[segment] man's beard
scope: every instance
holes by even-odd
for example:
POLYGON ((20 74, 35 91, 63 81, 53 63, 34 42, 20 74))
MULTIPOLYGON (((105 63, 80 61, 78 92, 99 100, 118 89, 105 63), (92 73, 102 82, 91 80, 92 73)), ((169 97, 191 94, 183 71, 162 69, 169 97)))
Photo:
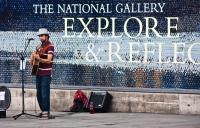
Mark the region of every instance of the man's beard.
POLYGON ((39 40, 43 43, 47 42, 47 40, 39 40))

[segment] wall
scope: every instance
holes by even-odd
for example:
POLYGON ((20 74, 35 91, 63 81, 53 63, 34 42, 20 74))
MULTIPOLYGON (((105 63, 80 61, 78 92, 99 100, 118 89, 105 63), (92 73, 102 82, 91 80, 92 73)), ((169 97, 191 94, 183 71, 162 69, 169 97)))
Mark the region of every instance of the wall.
MULTIPOLYGON (((155 93, 133 92, 123 92, 109 91, 109 92, 113 97, 112 103, 111 107, 110 112, 142 112, 157 113, 178 114, 200 114, 200 108, 199 110, 200 102, 200 95, 198 94, 190 94, 162 93, 155 93)), ((69 109, 72 104, 73 96, 75 92, 75 90, 66 90, 52 89, 51 92, 51 110, 54 111, 65 111, 69 110, 69 109)), ((35 95, 36 90, 34 89, 26 89, 25 98, 25 109, 28 110, 39 110, 35 95)), ((10 88, 12 97, 12 101, 9 110, 15 110, 20 111, 21 109, 21 89, 19 88, 10 88)), ((91 90, 84 90, 84 92, 88 97, 91 91, 91 90)))

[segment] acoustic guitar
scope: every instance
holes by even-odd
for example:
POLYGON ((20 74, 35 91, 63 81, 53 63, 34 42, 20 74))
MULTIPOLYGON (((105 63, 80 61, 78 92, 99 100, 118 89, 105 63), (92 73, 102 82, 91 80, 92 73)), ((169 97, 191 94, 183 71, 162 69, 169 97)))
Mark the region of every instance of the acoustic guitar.
MULTIPOLYGON (((37 74, 39 67, 40 62, 35 58, 35 54, 33 57, 32 70, 31 74, 33 75, 37 75, 37 74)), ((35 53, 37 56, 38 54, 41 55, 44 53, 45 53, 45 51, 49 48, 50 44, 48 44, 45 46, 44 47, 40 46, 35 53)))
MULTIPOLYGON (((39 62, 35 57, 34 55, 33 57, 33 63, 32 68, 31 75, 37 75, 37 74, 39 67, 39 62)), ((36 54, 37 54, 37 53, 36 52, 36 54)))

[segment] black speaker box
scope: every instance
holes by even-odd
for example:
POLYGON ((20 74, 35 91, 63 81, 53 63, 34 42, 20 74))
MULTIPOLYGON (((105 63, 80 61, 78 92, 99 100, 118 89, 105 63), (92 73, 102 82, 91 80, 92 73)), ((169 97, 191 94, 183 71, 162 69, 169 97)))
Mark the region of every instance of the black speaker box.
POLYGON ((0 110, 0 118, 6 118, 6 110, 0 110))
POLYGON ((95 112, 108 112, 111 104, 112 99, 112 95, 111 95, 106 91, 95 91, 91 92, 91 94, 89 98, 89 105, 92 101, 93 102, 93 106, 95 110, 95 112))

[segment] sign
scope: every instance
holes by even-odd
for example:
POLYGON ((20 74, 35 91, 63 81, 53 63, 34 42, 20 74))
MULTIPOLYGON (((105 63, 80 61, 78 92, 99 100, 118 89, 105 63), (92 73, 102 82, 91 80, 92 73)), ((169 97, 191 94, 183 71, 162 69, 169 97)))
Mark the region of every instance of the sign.
POLYGON ((5 100, 5 92, 0 92, 0 100, 5 100))

